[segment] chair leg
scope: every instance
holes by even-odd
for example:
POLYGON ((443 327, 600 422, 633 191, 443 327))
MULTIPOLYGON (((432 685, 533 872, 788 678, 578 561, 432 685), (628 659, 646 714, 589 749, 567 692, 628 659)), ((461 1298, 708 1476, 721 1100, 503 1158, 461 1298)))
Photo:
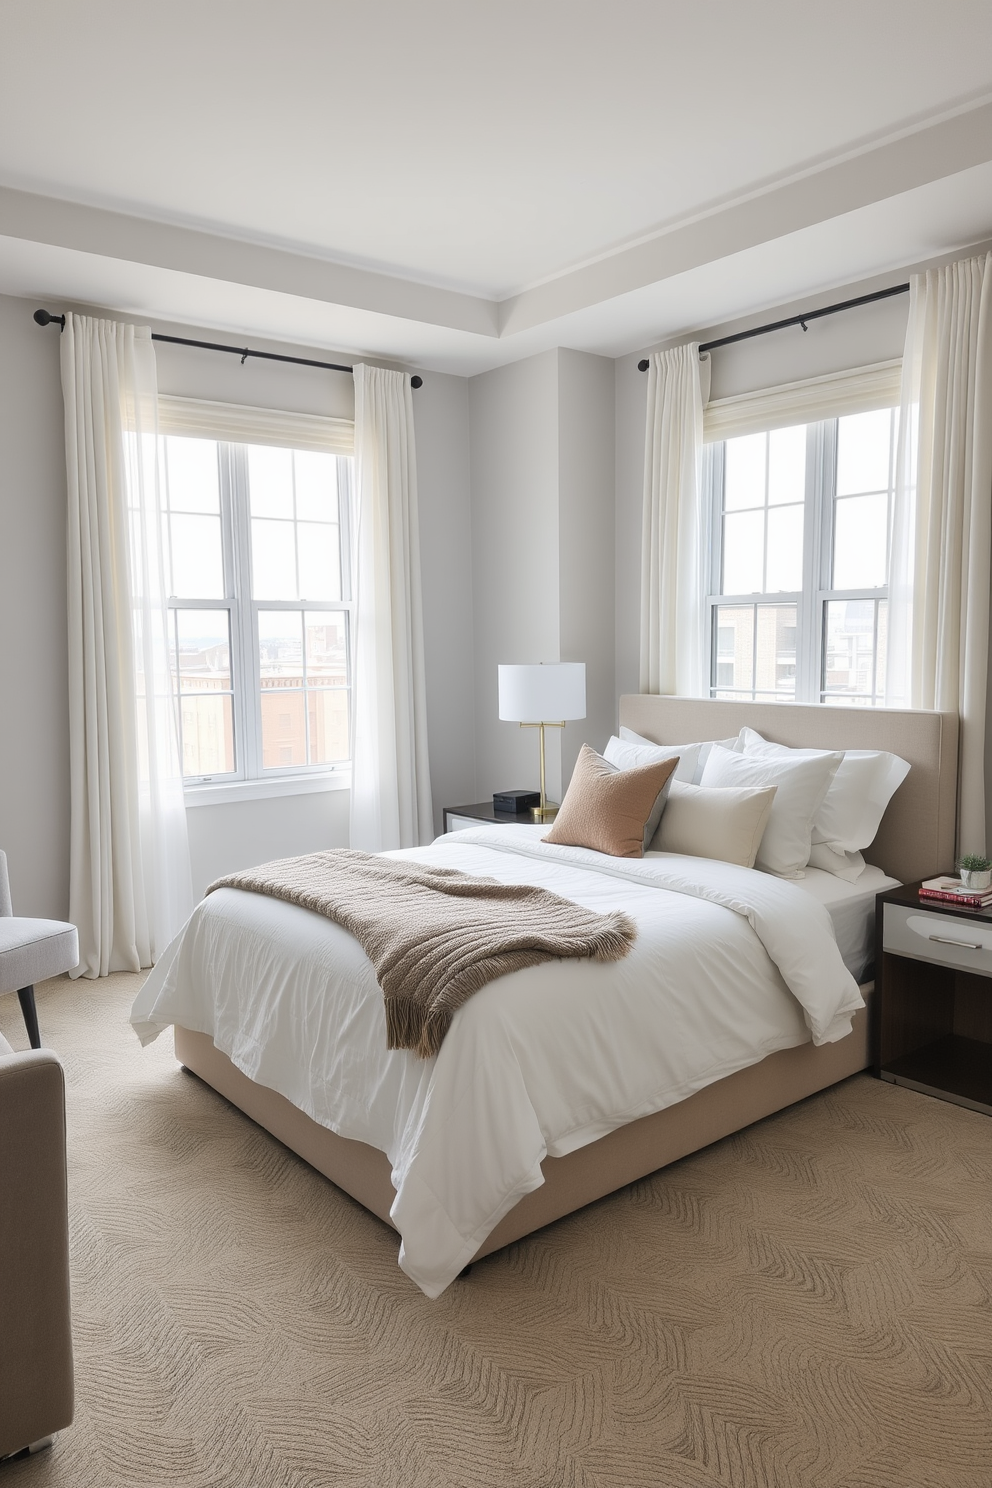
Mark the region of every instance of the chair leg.
POLYGON ((19 990, 17 994, 29 1039, 30 1044, 33 1049, 41 1048, 41 1041, 33 986, 28 986, 19 990))

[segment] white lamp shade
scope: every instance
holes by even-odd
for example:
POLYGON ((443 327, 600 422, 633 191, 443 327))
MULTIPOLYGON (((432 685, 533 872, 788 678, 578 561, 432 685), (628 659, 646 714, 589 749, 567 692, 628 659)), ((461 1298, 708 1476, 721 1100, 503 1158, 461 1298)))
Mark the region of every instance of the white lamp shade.
POLYGON ((502 664, 498 666, 499 688, 499 716, 500 720, 533 723, 584 719, 586 715, 585 663, 557 663, 530 665, 502 664))

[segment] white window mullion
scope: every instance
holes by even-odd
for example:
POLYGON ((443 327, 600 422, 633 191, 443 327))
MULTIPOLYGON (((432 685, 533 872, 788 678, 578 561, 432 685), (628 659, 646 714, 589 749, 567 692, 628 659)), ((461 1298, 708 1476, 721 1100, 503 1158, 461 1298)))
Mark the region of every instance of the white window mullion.
POLYGON ((183 734, 182 697, 182 685, 179 664, 178 629, 176 613, 176 602, 170 598, 168 605, 168 627, 169 666, 175 668, 174 695, 179 752, 179 767, 181 776, 185 776, 185 750, 183 734))
POLYGON ((340 563, 341 567, 341 590, 342 600, 350 604, 353 599, 353 588, 352 573, 353 567, 352 534, 353 516, 352 512, 353 502, 352 477, 354 460, 340 457, 336 460, 337 476, 340 563))
POLYGON ((838 420, 834 419, 822 423, 823 441, 821 464, 821 492, 818 516, 820 555, 815 585, 817 592, 815 623, 816 659, 815 688, 811 701, 822 702, 825 683, 826 613, 826 602, 833 585, 833 554, 837 473, 838 420))
POLYGON ((232 725, 234 737, 234 774, 224 778, 244 780, 246 773, 246 766, 244 749, 245 733, 241 712, 243 692, 244 668, 240 654, 238 626, 237 578, 235 556, 235 526, 232 509, 227 448, 220 442, 217 446, 221 529, 221 541, 225 599, 223 603, 228 615, 229 662, 232 698, 232 725))
POLYGON ((260 771, 258 743, 260 713, 257 632, 251 593, 250 518, 246 456, 242 446, 223 444, 225 477, 223 483, 227 493, 228 510, 231 524, 232 593, 235 597, 232 615, 232 644, 237 648, 237 672, 239 683, 236 689, 238 727, 240 731, 242 761, 245 778, 256 778, 260 771))
POLYGON ((709 506, 712 540, 710 550, 710 569, 708 579, 709 597, 708 624, 706 630, 704 659, 707 695, 711 695, 716 683, 716 670, 717 660, 715 651, 716 609, 722 587, 723 493, 725 454, 725 446, 723 442, 704 446, 703 457, 703 490, 709 506))
POLYGON ((797 657, 796 702, 811 703, 819 700, 820 674, 820 639, 821 623, 818 594, 821 584, 824 544, 823 516, 825 488, 825 456, 830 443, 829 423, 807 425, 806 475, 803 540, 803 588, 797 599, 797 657))
POLYGON ((354 634, 354 584, 353 573, 355 562, 353 547, 353 512, 354 498, 353 483, 354 459, 337 459, 337 476, 340 562, 341 566, 341 592, 345 610, 346 660, 346 690, 349 724, 349 757, 354 758, 354 732, 355 718, 353 686, 354 634))

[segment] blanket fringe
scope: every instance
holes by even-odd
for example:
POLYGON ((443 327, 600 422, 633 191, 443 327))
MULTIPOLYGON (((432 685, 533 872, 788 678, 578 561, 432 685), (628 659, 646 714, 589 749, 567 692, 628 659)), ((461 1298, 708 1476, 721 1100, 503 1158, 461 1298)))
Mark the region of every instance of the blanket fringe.
MULTIPOLYGON (((392 1049, 411 1049, 420 1053, 427 1020, 428 1009, 407 1000, 384 998, 387 1034, 387 1048, 392 1049)), ((438 1050, 432 1048, 427 1054, 421 1053, 421 1057, 429 1057, 438 1050)))

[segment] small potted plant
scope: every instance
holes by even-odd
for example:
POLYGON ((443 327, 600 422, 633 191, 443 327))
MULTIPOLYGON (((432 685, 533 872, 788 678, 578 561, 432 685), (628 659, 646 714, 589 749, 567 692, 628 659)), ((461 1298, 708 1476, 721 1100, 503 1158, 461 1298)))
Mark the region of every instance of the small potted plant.
POLYGON ((982 855, 969 854, 962 857, 959 862, 959 869, 962 882, 965 888, 976 890, 987 890, 992 884, 992 860, 982 855))

